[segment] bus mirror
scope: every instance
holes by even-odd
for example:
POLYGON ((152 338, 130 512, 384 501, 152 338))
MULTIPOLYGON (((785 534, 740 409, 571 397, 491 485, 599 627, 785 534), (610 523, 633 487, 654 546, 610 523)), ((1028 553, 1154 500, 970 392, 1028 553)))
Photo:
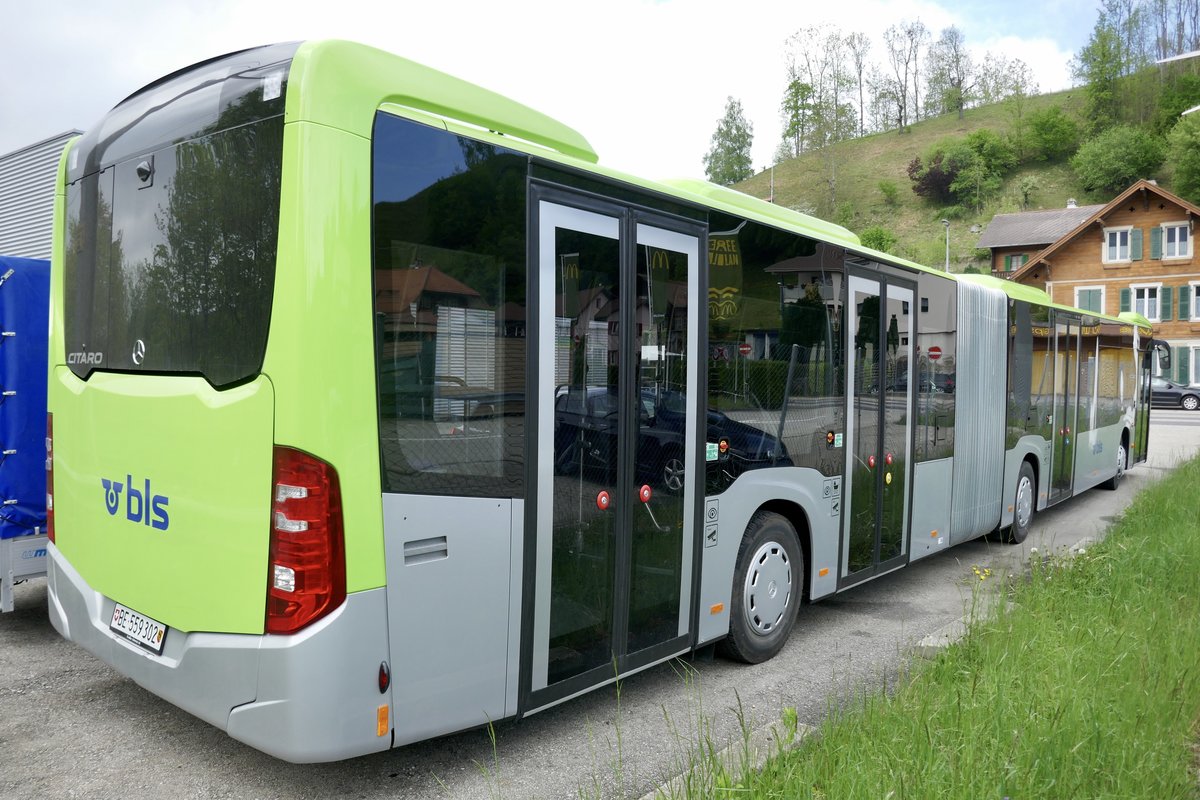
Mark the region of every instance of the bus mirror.
POLYGON ((1169 371, 1171 367, 1171 355, 1169 346, 1164 342, 1156 342, 1154 346, 1157 355, 1159 371, 1164 372, 1169 371))

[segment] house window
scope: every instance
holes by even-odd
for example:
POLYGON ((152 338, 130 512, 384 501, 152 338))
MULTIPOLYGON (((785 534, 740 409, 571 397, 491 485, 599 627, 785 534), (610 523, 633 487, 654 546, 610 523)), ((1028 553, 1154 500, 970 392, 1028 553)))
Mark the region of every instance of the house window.
POLYGON ((1159 294, 1160 284, 1153 285, 1131 285, 1133 304, 1133 311, 1144 316, 1148 320, 1152 322, 1159 322, 1159 294))
POLYGON ((1190 293, 1190 301, 1186 305, 1190 313, 1190 319, 1200 321, 1200 282, 1193 281, 1189 283, 1190 293))
POLYGON ((1167 223, 1162 226, 1163 258, 1188 258, 1192 255, 1190 231, 1188 223, 1167 223))
POLYGON ((1105 296, 1104 287, 1100 286, 1086 286, 1075 288, 1075 306, 1082 309, 1098 313, 1104 313, 1105 309, 1105 296))
POLYGON ((1029 254, 1024 253, 1022 254, 1013 254, 1004 256, 1004 272, 1010 272, 1016 270, 1029 261, 1029 254))
POLYGON ((1103 262, 1108 263, 1130 261, 1130 242, 1131 228, 1104 229, 1105 240, 1105 245, 1103 255, 1103 262))

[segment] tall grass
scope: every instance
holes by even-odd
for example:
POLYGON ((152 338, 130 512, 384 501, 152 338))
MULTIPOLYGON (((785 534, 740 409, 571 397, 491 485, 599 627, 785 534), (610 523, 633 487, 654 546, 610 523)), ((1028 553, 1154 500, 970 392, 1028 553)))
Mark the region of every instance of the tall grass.
MULTIPOLYGON (((745 773, 734 796, 796 798, 1171 798, 1200 796, 1195 772, 1200 721, 1200 467, 1195 460, 1140 495, 1104 541, 1073 559, 1052 558, 1035 562, 1029 575, 1012 582, 1010 604, 996 603, 994 615, 971 626, 965 639, 926 665, 917 665, 913 678, 890 695, 865 695, 831 715, 818 736, 800 750, 773 758, 761 771, 745 773)), ((999 577, 979 574, 981 590, 999 577)))

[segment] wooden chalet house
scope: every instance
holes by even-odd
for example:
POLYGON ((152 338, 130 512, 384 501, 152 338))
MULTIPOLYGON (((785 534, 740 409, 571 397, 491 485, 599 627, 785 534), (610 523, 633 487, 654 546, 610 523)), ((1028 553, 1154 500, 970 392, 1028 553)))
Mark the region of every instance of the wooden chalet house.
POLYGON ((1074 200, 1070 200, 1065 208, 995 215, 978 241, 977 248, 991 250, 991 272, 995 277, 1007 278, 1040 252, 1080 225, 1103 207, 1103 205, 1077 206, 1074 200))
POLYGON ((1138 181, 1104 206, 1094 206, 1083 220, 1006 275, 1009 279, 1045 290, 1055 302, 1114 315, 1125 310, 1140 313, 1154 324, 1156 338, 1164 339, 1172 346, 1172 379, 1181 384, 1200 384, 1200 266, 1194 249, 1194 227, 1200 208, 1147 180, 1138 181))

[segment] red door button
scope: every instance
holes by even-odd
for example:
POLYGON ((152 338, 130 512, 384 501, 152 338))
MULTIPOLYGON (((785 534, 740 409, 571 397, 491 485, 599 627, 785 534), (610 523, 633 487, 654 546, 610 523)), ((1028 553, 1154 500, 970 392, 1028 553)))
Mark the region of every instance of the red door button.
POLYGON ((893 464, 893 455, 890 453, 888 453, 885 458, 885 463, 889 466, 893 464))
POLYGON ((611 503, 611 499, 609 493, 606 491, 600 491, 596 498, 596 505, 599 510, 603 511, 608 509, 611 503))
POLYGON ((648 503, 652 496, 652 491, 649 485, 643 485, 639 491, 639 497, 642 503, 648 503))
POLYGON ((869 468, 873 469, 876 465, 876 459, 874 455, 870 455, 867 462, 869 468))

